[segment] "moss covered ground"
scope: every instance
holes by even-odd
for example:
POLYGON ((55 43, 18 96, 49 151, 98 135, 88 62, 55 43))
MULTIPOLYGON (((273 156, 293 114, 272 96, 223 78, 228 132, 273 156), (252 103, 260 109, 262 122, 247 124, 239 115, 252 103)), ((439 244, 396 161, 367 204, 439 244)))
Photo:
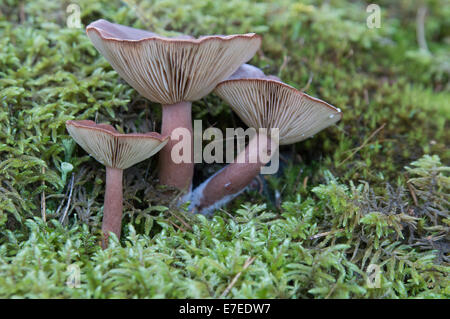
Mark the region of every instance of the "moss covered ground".
MULTIPOLYGON (((367 28, 367 3, 356 1, 299 1, 185 0, 139 1, 97 0, 50 1, 0 0, 0 297, 75 298, 449 298, 449 269, 450 132, 448 122, 450 115, 450 7, 445 0, 401 1, 378 0, 381 11, 380 28, 367 28), (103 251, 99 245, 105 175, 104 168, 73 143, 64 126, 67 119, 88 119, 109 123, 124 132, 160 130, 160 106, 146 100, 120 78, 87 38, 83 27, 99 18, 168 35, 183 33, 195 35, 255 32, 263 36, 262 48, 250 62, 270 74, 278 75, 287 83, 343 109, 343 120, 307 141, 281 148, 281 169, 277 175, 261 178, 258 187, 246 192, 210 218, 190 214, 174 206, 171 197, 157 184, 155 157, 125 171, 123 236, 119 242, 113 237, 109 248, 103 251), (83 28, 67 28, 68 4, 78 4, 83 28), (80 286, 72 289, 66 282, 74 265, 80 269, 80 286), (66 175, 61 168, 62 162, 73 164, 74 170, 66 175), (423 28, 426 47, 416 37, 423 28), (426 7, 425 20, 416 17, 426 7)), ((212 94, 193 104, 193 119, 203 119, 203 127, 245 127, 222 100, 212 94)), ((197 164, 194 184, 198 184, 218 169, 220 165, 197 164)))

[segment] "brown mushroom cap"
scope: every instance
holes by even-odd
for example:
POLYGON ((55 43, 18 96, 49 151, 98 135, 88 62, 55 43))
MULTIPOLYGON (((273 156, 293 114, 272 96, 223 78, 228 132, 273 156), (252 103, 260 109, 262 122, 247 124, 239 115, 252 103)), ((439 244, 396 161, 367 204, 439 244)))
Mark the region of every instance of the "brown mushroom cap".
POLYGON ((257 67, 254 66, 249 64, 242 64, 227 80, 237 79, 252 78, 265 78, 266 76, 262 70, 257 67))
POLYGON ((265 75, 263 71, 259 68, 249 64, 243 64, 226 80, 243 79, 258 79, 256 78, 274 80, 282 83, 281 79, 278 77, 274 75, 265 75))
POLYGON ((90 24, 86 29, 88 35, 94 45, 105 57, 119 74, 123 78, 142 95, 152 101, 164 104, 173 104, 183 101, 193 101, 198 100, 210 93, 219 82, 226 79, 243 63, 251 59, 261 45, 261 37, 253 33, 223 36, 204 36, 200 38, 184 37, 167 38, 153 33, 116 24, 101 19, 90 24))
POLYGON ((121 169, 125 169, 154 155, 167 143, 169 137, 164 137, 157 133, 153 132, 142 134, 133 133, 131 134, 119 134, 111 125, 103 124, 98 124, 89 120, 74 121, 70 120, 66 122, 67 130, 74 140, 87 152, 98 161, 108 167, 121 169))
POLYGON ((341 119, 342 113, 339 109, 325 102, 310 96, 280 81, 265 76, 265 78, 255 78, 251 79, 247 78, 226 80, 218 84, 214 92, 227 102, 244 122, 250 127, 257 129, 264 128, 270 129, 275 128, 279 128, 279 144, 290 144, 298 142, 312 136, 323 129, 335 123, 341 119))

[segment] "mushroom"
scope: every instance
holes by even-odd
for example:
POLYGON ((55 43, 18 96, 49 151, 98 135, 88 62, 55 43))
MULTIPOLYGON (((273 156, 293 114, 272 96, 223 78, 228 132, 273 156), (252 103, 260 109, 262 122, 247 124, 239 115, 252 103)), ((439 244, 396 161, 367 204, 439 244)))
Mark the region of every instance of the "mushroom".
POLYGON ((181 190, 190 190, 193 174, 193 144, 191 110, 191 102, 198 100, 210 93, 220 81, 227 79, 241 64, 251 59, 261 45, 261 37, 253 33, 223 36, 215 35, 201 37, 197 39, 187 36, 168 38, 146 31, 111 23, 102 19, 90 24, 87 28, 87 34, 95 46, 105 57, 122 78, 126 81, 142 95, 151 101, 162 104, 162 126, 161 133, 171 137, 167 145, 160 153, 160 160, 159 177, 162 184, 171 186, 181 190), (176 163, 172 156, 172 147, 182 142, 182 149, 190 152, 191 160, 187 162, 176 163), (176 128, 183 128, 185 133, 182 141, 177 143, 176 138, 172 133, 176 128))
POLYGON ((265 78, 266 76, 262 70, 252 65, 245 63, 240 66, 227 80, 237 79, 252 78, 265 78))
POLYGON ((74 121, 70 120, 66 122, 66 128, 73 139, 87 152, 106 167, 106 183, 102 229, 103 236, 102 241, 102 247, 106 249, 109 233, 112 232, 120 239, 121 229, 123 198, 122 184, 123 170, 156 154, 168 141, 168 137, 164 137, 157 133, 153 132, 142 134, 133 133, 131 134, 121 134, 117 132, 115 128, 110 125, 104 124, 98 124, 89 120, 74 121))
POLYGON ((244 69, 238 70, 240 74, 218 84, 214 92, 228 103, 248 127, 255 128, 259 132, 252 138, 244 151, 238 154, 234 161, 212 176, 193 191, 190 208, 198 213, 209 214, 232 199, 245 189, 248 184, 259 174, 262 167, 268 163, 273 155, 277 153, 278 146, 295 143, 310 137, 341 119, 342 113, 339 109, 325 102, 310 96, 280 81, 276 76, 264 76, 252 69, 246 67, 248 72, 244 69), (277 137, 269 134, 272 129, 278 129, 277 137))

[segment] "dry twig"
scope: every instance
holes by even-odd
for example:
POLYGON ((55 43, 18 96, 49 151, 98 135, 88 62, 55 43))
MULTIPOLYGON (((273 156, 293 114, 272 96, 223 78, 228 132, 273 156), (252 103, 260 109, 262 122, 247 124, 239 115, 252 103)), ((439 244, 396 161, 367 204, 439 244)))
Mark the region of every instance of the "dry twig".
POLYGON ((384 123, 384 124, 374 131, 362 144, 353 151, 350 155, 337 165, 337 167, 341 166, 343 164, 348 160, 350 159, 358 152, 367 145, 369 141, 385 127, 386 123, 384 123))
POLYGON ((410 184, 412 183, 407 182, 407 185, 414 202, 415 206, 418 206, 418 202, 417 197, 415 193, 414 187, 410 184))
POLYGON ((244 265, 241 271, 235 275, 235 276, 231 282, 224 291, 221 295, 220 298, 224 298, 229 292, 235 284, 241 275, 243 271, 249 267, 254 261, 257 258, 255 257, 249 257, 244 264, 244 265))
MULTIPOLYGON (((45 188, 45 181, 43 178, 42 183, 43 189, 41 195, 41 215, 44 222, 46 222, 46 205, 45 188)), ((45 175, 45 167, 42 167, 42 174, 45 175)))
POLYGON ((60 223, 63 224, 67 215, 70 205, 73 191, 74 181, 74 175, 72 172, 71 182, 70 180, 70 185, 69 190, 70 188, 69 196, 66 206, 62 215, 60 219, 60 223))
POLYGON ((311 240, 327 236, 328 235, 333 234, 338 232, 343 231, 342 227, 341 229, 338 229, 334 230, 321 233, 315 235, 310 237, 309 239, 311 240))
POLYGON ((313 73, 311 72, 310 72, 308 80, 306 85, 301 89, 299 90, 303 92, 307 90, 312 82, 313 77, 313 73))

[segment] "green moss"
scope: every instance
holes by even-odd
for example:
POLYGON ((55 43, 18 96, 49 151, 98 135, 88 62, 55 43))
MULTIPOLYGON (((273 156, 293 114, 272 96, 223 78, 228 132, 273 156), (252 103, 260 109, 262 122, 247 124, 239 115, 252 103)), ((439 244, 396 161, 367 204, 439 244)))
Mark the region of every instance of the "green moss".
POLYGON ((133 297, 200 298, 220 297, 234 276, 242 271, 240 279, 226 297, 243 298, 341 298, 356 297, 361 298, 448 297, 448 254, 443 236, 448 236, 448 195, 450 180, 446 174, 450 168, 441 166, 438 158, 425 157, 408 170, 413 177, 410 181, 416 189, 417 206, 408 203, 408 196, 401 187, 394 189, 388 186, 386 196, 376 196, 368 184, 346 186, 338 182, 330 173, 326 173, 328 182, 314 188, 305 200, 299 194, 291 200, 284 201, 279 211, 271 211, 264 205, 243 206, 231 215, 220 213, 210 220, 202 216, 191 217, 189 230, 177 229, 164 213, 165 209, 153 209, 161 213, 152 215, 152 227, 158 226, 158 231, 150 236, 138 233, 130 223, 121 244, 114 237, 108 249, 103 251, 89 228, 73 220, 72 226, 64 227, 55 221, 46 224, 39 219, 25 221, 26 228, 19 231, 4 231, 0 256, 0 297, 62 297, 129 298, 133 297), (71 288, 66 285, 69 267, 74 264, 80 268, 80 288, 71 288), (369 285, 368 265, 380 266, 380 286, 373 288, 369 285), (252 260, 248 268, 243 265, 252 260))
MULTIPOLYGON (((227 297, 259 298, 436 297, 448 298, 448 206, 449 119, 450 109, 448 50, 450 12, 443 0, 423 1, 428 9, 425 32, 430 54, 419 50, 416 41, 416 5, 406 1, 377 1, 382 9, 381 29, 367 29, 365 3, 341 1, 225 1, 79 1, 83 26, 99 18, 166 34, 185 33, 194 35, 257 32, 263 36, 262 50, 250 61, 268 73, 279 75, 286 82, 343 109, 344 120, 303 143, 282 148, 281 172, 262 180, 263 188, 245 193, 210 220, 177 210, 154 180, 156 161, 149 160, 126 171, 124 238, 103 252, 97 244, 102 210, 105 170, 71 142, 63 124, 70 119, 95 119, 113 124, 123 132, 159 130, 160 107, 143 99, 120 77, 90 43, 83 29, 66 28, 68 0, 59 2, 6 0, 0 2, 0 270, 0 297, 220 297, 236 273, 244 272, 227 297), (81 268, 81 289, 67 288, 67 265, 76 263, 81 268), (381 267, 381 288, 367 287, 367 268, 371 263, 381 267), (73 171, 63 175, 62 163, 72 164, 73 171), (244 271, 243 264, 256 257, 244 271)), ((193 104, 193 118, 220 129, 243 124, 223 101, 213 94, 193 104)), ((196 184, 214 172, 219 166, 199 164, 196 168, 196 184)))

